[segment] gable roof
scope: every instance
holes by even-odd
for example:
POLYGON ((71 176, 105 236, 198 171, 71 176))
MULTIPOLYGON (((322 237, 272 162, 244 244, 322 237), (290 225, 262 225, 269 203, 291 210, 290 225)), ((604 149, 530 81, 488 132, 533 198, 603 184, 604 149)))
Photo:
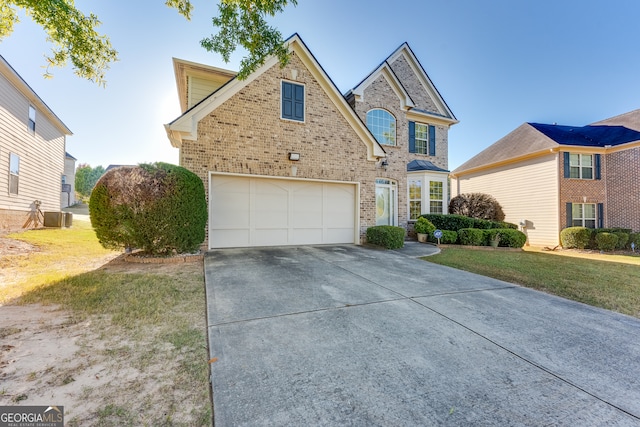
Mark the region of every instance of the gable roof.
POLYGON ((389 84, 399 98, 401 108, 408 112, 414 113, 420 116, 424 116, 441 123, 449 125, 458 123, 458 121, 429 77, 407 42, 401 45, 365 78, 352 89, 345 94, 345 98, 355 98, 356 102, 364 94, 364 90, 381 76, 386 79, 389 84), (409 93, 393 70, 391 65, 401 56, 404 57, 423 87, 435 104, 438 111, 428 111, 417 108, 409 93))
POLYGON ((495 167, 502 165, 559 151, 564 147, 572 147, 572 150, 581 151, 606 153, 636 146, 640 146, 640 131, 616 124, 636 122, 640 126, 640 110, 636 110, 631 116, 624 115, 582 127, 566 126, 551 124, 525 123, 451 172, 453 177, 495 167))
MULTIPOLYGON (((265 60, 264 64, 244 80, 234 77, 214 92, 185 112, 179 117, 170 123, 165 125, 165 130, 173 146, 179 148, 184 140, 197 140, 197 123, 242 89, 255 80, 269 69, 279 63, 277 56, 271 56, 265 60)), ((284 42, 290 51, 295 53, 308 69, 338 110, 352 127, 366 146, 369 160, 374 161, 381 157, 386 157, 385 151, 355 112, 303 42, 297 32, 284 42)))
POLYGON ((72 133, 69 129, 57 116, 37 94, 6 60, 5 58, 0 55, 0 73, 18 90, 26 97, 33 106, 49 120, 58 131, 64 135, 72 135, 72 133))
POLYGON ((441 168, 435 165, 431 162, 426 160, 413 160, 407 164, 407 172, 424 171, 445 172, 449 172, 448 170, 441 168))
POLYGON ((623 126, 629 129, 640 131, 640 108, 614 117, 603 120, 598 122, 592 123, 592 125, 600 125, 615 126, 613 125, 623 126))

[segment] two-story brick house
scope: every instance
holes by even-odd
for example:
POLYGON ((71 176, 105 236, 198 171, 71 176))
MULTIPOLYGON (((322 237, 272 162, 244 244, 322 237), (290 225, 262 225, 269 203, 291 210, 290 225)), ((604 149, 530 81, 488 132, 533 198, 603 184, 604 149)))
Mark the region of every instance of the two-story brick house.
POLYGON ((72 133, 65 125, 1 55, 0 57, 0 229, 28 228, 42 224, 36 215, 38 206, 43 211, 59 211, 61 207, 61 181, 64 173, 66 136, 72 133))
POLYGON ((291 54, 290 63, 282 69, 274 56, 245 80, 236 79, 234 72, 174 58, 174 68, 183 115, 165 126, 171 144, 180 149, 179 164, 197 173, 204 182, 208 198, 209 218, 207 231, 209 248, 339 243, 362 243, 368 227, 378 224, 408 225, 410 205, 414 213, 428 206, 446 210, 447 131, 449 125, 457 122, 407 45, 403 45, 367 78, 344 97, 297 34, 286 41, 291 54), (429 178, 443 184, 434 186, 440 207, 414 188, 410 204, 408 173, 422 190, 429 178))
POLYGON ((529 243, 535 245, 558 245, 560 231, 567 226, 584 226, 592 228, 622 227, 640 231, 640 176, 633 172, 640 170, 640 109, 626 114, 582 127, 529 123, 524 124, 465 163, 452 172, 452 196, 463 193, 480 192, 493 195, 503 207, 507 221, 524 224, 523 230, 528 236, 529 243))

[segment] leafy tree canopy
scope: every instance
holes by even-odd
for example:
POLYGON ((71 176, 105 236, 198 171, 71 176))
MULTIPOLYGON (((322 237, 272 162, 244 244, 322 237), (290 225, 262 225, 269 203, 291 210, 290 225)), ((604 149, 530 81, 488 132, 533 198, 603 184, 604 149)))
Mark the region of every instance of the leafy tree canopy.
MULTIPOLYGON (((62 67, 71 62, 75 74, 103 86, 106 84, 105 75, 111 63, 117 60, 117 51, 112 47, 108 37, 97 32, 100 22, 95 14, 86 15, 76 8, 73 0, 0 0, 0 41, 12 33, 15 25, 19 20, 17 10, 21 9, 46 31, 49 41, 53 43, 52 54, 47 57, 47 70, 44 77, 51 77, 49 67, 62 67)), ((265 18, 283 11, 287 4, 297 5, 297 0, 221 0, 218 6, 219 16, 213 18, 213 26, 219 28, 218 33, 202 40, 201 45, 209 51, 219 53, 227 63, 231 55, 239 45, 247 50, 248 56, 243 59, 238 77, 243 79, 265 62, 265 58, 271 55, 277 55, 282 66, 289 61, 288 51, 283 45, 282 35, 275 28, 268 25, 265 18)), ((165 5, 175 9, 187 19, 191 18, 193 7, 191 0, 165 0, 165 5)))
POLYGON ((93 168, 88 164, 79 164, 76 170, 75 179, 75 191, 83 197, 89 197, 96 183, 105 172, 105 170, 101 165, 93 168))

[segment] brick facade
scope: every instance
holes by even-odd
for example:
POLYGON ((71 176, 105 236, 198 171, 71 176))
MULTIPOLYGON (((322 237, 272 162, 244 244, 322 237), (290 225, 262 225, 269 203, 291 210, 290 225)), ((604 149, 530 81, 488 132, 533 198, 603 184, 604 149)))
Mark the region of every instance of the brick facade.
POLYGON ((375 224, 375 191, 376 163, 368 160, 366 146, 301 61, 294 54, 285 69, 275 65, 261 75, 198 123, 198 141, 183 141, 180 153, 180 164, 197 174, 202 179, 208 194, 208 171, 283 177, 292 177, 292 165, 297 168, 296 178, 360 182, 360 233, 363 238, 367 228, 375 224), (305 88, 305 123, 280 119, 280 93, 282 80, 303 84, 305 88), (300 152, 300 160, 294 163, 288 160, 288 152, 300 152))
POLYGON ((640 177, 632 171, 640 171, 640 148, 634 148, 601 155, 601 180, 588 180, 564 178, 564 168, 561 155, 559 156, 560 184, 560 220, 561 228, 566 228, 566 203, 602 203, 604 212, 603 223, 604 228, 620 227, 640 231, 640 190, 640 177))

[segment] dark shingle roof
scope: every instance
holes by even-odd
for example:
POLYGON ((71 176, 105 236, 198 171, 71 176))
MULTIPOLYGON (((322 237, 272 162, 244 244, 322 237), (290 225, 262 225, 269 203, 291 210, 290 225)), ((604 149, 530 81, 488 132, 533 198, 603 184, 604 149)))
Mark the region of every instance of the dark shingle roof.
POLYGON ((407 172, 420 171, 428 171, 445 172, 449 172, 448 170, 435 166, 432 162, 424 160, 414 160, 407 164, 407 172))
POLYGON ((621 126, 594 126, 592 125, 580 127, 529 123, 533 127, 558 144, 563 145, 590 147, 597 147, 614 146, 640 140, 640 132, 621 126))

